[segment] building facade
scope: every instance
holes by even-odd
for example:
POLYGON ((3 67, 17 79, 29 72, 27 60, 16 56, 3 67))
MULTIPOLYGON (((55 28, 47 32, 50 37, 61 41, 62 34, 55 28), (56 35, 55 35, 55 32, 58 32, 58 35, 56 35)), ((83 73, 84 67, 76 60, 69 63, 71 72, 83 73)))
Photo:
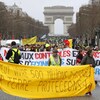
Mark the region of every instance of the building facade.
POLYGON ((23 12, 22 9, 23 8, 19 8, 14 2, 14 5, 10 6, 8 6, 6 7, 9 12, 15 15, 18 15, 23 17, 27 16, 27 13, 23 12))

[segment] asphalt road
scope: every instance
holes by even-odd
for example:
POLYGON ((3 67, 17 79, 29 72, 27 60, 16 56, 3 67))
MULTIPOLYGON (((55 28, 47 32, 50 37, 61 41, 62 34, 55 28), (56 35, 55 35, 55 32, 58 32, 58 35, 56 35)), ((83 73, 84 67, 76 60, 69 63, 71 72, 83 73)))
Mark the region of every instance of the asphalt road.
MULTIPOLYGON (((66 98, 52 99, 36 99, 39 100, 100 100, 100 86, 98 85, 97 85, 95 90, 93 91, 92 92, 92 96, 86 96, 78 97, 66 98)), ((26 99, 12 96, 4 93, 5 92, 0 91, 0 100, 30 100, 28 99, 26 99)), ((35 99, 30 99, 32 100, 37 100, 35 99)))

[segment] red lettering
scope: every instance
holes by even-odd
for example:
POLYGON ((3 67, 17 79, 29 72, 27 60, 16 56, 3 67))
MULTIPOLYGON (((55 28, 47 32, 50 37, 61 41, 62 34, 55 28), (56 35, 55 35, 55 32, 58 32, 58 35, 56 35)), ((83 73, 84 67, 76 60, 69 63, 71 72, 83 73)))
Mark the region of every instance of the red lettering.
POLYGON ((66 56, 70 57, 71 55, 71 53, 69 49, 67 52, 68 55, 66 56))
POLYGON ((48 56, 44 53, 40 53, 41 57, 40 55, 40 59, 48 58, 46 57, 48 56))
POLYGON ((38 59, 39 59, 39 54, 37 53, 35 53, 35 58, 38 59))
POLYGON ((62 57, 70 57, 71 55, 71 51, 69 50, 65 51, 58 52, 60 53, 58 54, 62 57))
POLYGON ((48 58, 50 57, 50 53, 46 53, 48 58))
POLYGON ((35 53, 35 58, 38 59, 46 59, 50 57, 50 53, 35 53))
POLYGON ((67 55, 67 51, 63 51, 63 57, 66 57, 67 55))
POLYGON ((93 55, 94 58, 100 58, 100 52, 94 52, 93 55))

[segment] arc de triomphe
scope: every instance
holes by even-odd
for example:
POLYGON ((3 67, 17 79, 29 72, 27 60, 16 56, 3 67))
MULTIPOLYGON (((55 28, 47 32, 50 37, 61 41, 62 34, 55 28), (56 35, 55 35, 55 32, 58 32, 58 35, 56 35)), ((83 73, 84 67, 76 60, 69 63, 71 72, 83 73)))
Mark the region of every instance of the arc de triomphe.
POLYGON ((68 35, 68 27, 72 24, 73 18, 73 13, 74 15, 73 8, 73 7, 58 6, 55 6, 51 7, 44 7, 44 13, 45 21, 45 25, 49 27, 49 34, 53 35, 54 33, 54 28, 55 20, 58 19, 62 19, 63 21, 63 28, 64 26, 63 30, 64 28, 64 33, 62 34, 67 35, 68 35))

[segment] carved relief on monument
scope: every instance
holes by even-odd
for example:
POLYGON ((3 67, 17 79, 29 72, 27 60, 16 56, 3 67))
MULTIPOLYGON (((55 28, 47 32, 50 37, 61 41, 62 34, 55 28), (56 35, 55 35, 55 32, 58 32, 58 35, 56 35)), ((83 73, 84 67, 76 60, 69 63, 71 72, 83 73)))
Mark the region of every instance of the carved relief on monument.
POLYGON ((45 22, 48 23, 53 23, 53 17, 51 16, 46 16, 45 18, 45 22))
POLYGON ((52 18, 48 17, 44 20, 48 21, 52 21, 52 18))

